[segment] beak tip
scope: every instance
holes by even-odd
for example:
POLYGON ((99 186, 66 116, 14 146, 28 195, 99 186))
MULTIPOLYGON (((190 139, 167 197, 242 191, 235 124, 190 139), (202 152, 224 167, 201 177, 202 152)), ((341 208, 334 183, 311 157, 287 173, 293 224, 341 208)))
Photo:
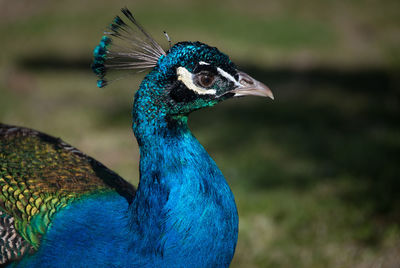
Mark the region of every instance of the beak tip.
POLYGON ((267 97, 268 97, 273 100, 275 100, 274 96, 271 90, 270 89, 267 95, 267 97))

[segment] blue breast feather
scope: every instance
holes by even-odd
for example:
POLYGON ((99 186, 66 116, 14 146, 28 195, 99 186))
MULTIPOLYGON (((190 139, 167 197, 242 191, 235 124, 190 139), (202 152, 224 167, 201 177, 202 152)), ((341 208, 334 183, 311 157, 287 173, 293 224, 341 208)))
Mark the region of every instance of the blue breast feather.
POLYGON ((237 239, 238 220, 233 196, 221 173, 203 148, 190 133, 184 131, 180 137, 160 139, 152 145, 159 150, 150 153, 145 151, 140 164, 141 180, 134 202, 129 206, 125 198, 113 192, 87 198, 77 202, 60 212, 55 219, 38 252, 15 266, 22 267, 138 267, 204 267, 217 264, 221 267, 228 267, 233 256, 237 239), (175 260, 180 260, 179 265, 175 260))

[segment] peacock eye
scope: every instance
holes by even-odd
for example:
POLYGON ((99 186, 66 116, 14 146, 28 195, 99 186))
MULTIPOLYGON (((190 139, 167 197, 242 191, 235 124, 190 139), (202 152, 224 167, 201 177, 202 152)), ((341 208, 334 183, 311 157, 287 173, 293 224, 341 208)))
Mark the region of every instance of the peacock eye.
POLYGON ((215 75, 211 73, 207 72, 206 73, 201 72, 197 77, 198 82, 202 87, 206 88, 211 87, 215 80, 215 75))

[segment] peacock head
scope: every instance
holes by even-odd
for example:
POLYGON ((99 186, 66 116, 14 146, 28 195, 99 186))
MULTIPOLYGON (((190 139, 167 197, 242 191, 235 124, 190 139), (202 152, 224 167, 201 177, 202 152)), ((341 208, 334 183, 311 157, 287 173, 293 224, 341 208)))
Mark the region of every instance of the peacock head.
POLYGON ((273 99, 273 94, 267 86, 239 70, 226 54, 222 53, 218 49, 199 42, 179 42, 165 52, 137 22, 129 11, 125 8, 121 11, 135 27, 131 27, 118 16, 113 20, 98 46, 94 49, 94 61, 92 65, 93 70, 99 78, 98 86, 103 87, 109 83, 105 76, 113 69, 134 69, 141 70, 149 68, 153 68, 143 81, 136 95, 136 100, 141 100, 168 115, 186 115, 195 110, 205 107, 212 106, 221 101, 229 98, 250 95, 269 97, 273 99))

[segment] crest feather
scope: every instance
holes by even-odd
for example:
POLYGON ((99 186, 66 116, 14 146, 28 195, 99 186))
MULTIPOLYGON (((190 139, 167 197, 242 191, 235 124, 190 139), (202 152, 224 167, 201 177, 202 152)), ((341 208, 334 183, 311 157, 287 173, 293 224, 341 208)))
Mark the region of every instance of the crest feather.
POLYGON ((120 16, 116 16, 105 32, 99 44, 94 50, 94 60, 91 68, 98 77, 97 86, 101 88, 107 85, 109 81, 105 76, 113 69, 118 70, 135 69, 141 71, 156 66, 158 60, 161 56, 166 54, 159 44, 152 38, 136 20, 127 8, 122 8, 121 11, 128 20, 126 23, 120 16))

